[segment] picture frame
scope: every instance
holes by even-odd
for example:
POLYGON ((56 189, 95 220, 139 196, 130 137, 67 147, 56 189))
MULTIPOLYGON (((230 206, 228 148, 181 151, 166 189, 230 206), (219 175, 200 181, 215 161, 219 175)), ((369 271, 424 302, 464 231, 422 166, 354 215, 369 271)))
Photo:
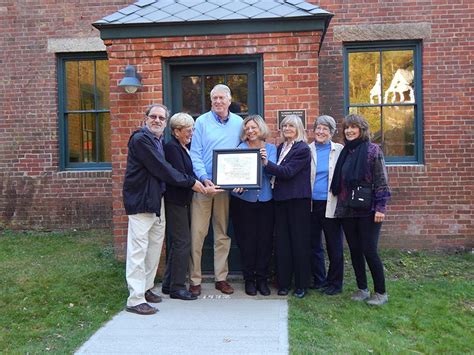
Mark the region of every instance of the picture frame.
POLYGON ((213 151, 213 183, 223 189, 245 188, 246 189, 260 189, 262 184, 262 165, 260 151, 259 149, 217 149, 213 151))

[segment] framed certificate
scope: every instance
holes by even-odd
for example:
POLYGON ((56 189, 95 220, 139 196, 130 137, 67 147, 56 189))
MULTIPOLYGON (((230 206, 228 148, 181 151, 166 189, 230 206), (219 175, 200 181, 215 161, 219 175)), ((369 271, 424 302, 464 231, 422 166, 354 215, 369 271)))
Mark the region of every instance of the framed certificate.
POLYGON ((260 153, 259 149, 221 149, 213 151, 213 183, 224 189, 231 189, 239 187, 250 189, 260 189, 262 182, 262 166, 260 153))

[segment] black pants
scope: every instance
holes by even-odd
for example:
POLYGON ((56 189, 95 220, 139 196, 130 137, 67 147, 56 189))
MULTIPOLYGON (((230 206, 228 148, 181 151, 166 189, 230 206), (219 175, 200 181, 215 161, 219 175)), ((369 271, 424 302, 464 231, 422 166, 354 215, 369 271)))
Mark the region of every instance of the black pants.
POLYGON ((383 265, 378 253, 378 242, 382 223, 374 223, 374 213, 369 216, 353 218, 343 218, 342 221, 343 228, 350 250, 352 265, 355 273, 357 285, 359 289, 364 289, 368 288, 365 264, 366 260, 368 265, 373 279, 375 292, 383 294, 386 291, 385 286, 385 281, 383 265))
POLYGON ((172 291, 186 289, 185 282, 188 269, 191 249, 190 216, 190 206, 182 206, 167 202, 165 203, 166 223, 166 234, 170 241, 170 246, 163 283, 163 287, 168 288, 172 291))
POLYGON ((268 278, 269 268, 272 253, 273 245, 274 215, 274 206, 273 201, 263 202, 248 202, 236 197, 232 196, 230 204, 230 211, 236 239, 238 245, 240 249, 244 280, 263 280, 268 278))
POLYGON ((338 289, 342 289, 344 264, 343 249, 343 240, 340 220, 335 218, 326 218, 325 215, 327 201, 318 201, 312 200, 311 225, 311 266, 314 282, 316 286, 320 286, 326 284, 334 287, 338 289), (324 250, 322 239, 322 231, 324 233, 329 261, 329 266, 327 274, 326 273, 324 250))
POLYGON ((291 199, 284 201, 279 201, 275 202, 276 233, 276 257, 278 286, 281 288, 290 288, 293 275, 294 273, 295 285, 296 288, 307 288, 309 285, 310 273, 310 251, 311 247, 310 238, 310 215, 311 199, 291 199))

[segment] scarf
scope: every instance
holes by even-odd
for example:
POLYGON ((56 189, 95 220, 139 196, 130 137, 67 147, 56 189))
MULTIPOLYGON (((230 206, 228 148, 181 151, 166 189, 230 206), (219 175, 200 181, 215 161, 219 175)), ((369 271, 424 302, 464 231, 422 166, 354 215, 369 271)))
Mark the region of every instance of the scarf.
POLYGON ((353 158, 350 162, 349 172, 348 176, 344 176, 344 180, 346 185, 351 188, 360 184, 363 179, 367 169, 367 158, 369 141, 364 141, 359 138, 348 142, 343 148, 337 161, 331 185, 331 192, 336 196, 340 193, 341 189, 342 175, 342 168, 350 151, 353 151, 353 158))

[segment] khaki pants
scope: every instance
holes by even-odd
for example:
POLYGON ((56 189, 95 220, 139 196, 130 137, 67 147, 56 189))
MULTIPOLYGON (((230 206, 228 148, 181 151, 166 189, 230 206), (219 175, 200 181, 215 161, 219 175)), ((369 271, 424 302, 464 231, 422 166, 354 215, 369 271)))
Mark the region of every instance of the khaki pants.
POLYGON ((205 238, 208 234, 209 224, 212 214, 212 222, 214 237, 214 263, 215 281, 225 281, 228 274, 228 265, 227 261, 231 243, 231 240, 227 233, 229 210, 229 194, 226 192, 221 192, 212 197, 197 193, 194 194, 191 207, 191 234, 192 238, 191 247, 190 272, 190 285, 200 285, 202 280, 201 263, 202 251, 205 238))
POLYGON ((131 307, 146 302, 144 294, 148 290, 154 287, 154 281, 159 263, 165 232, 165 221, 164 204, 162 200, 161 211, 161 217, 157 217, 155 213, 142 213, 128 216, 129 221, 128 226, 127 248, 126 271, 126 278, 130 294, 127 301, 127 306, 131 307))

